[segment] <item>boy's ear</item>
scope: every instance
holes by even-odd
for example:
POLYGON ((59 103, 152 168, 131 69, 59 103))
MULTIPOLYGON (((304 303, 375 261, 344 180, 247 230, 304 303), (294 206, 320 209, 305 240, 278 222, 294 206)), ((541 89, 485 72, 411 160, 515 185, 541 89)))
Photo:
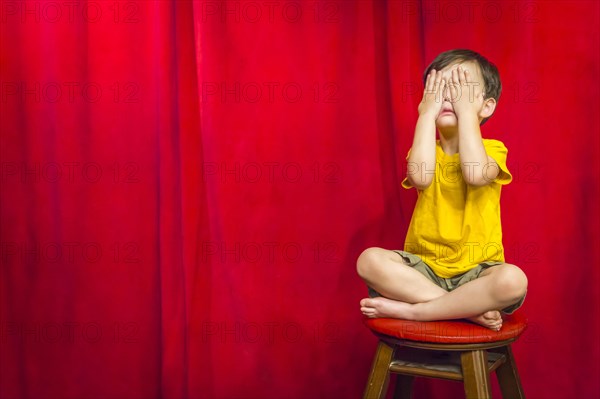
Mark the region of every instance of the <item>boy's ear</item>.
POLYGON ((489 99, 485 99, 481 110, 480 111, 479 116, 482 118, 488 118, 494 113, 497 103, 497 101, 493 98, 487 98, 489 99))

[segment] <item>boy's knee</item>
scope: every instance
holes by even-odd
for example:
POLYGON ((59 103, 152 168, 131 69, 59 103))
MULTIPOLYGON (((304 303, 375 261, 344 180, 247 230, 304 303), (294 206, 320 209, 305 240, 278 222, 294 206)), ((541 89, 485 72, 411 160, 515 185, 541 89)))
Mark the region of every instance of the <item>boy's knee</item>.
POLYGON ((381 249, 376 247, 372 247, 364 250, 360 255, 357 260, 357 272, 361 278, 365 278, 369 276, 377 266, 379 262, 381 255, 380 253, 381 249))
POLYGON ((524 296, 527 290, 528 281, 524 272, 516 266, 511 264, 505 264, 497 268, 495 275, 495 282, 497 290, 496 291, 505 298, 511 300, 517 300, 524 296))

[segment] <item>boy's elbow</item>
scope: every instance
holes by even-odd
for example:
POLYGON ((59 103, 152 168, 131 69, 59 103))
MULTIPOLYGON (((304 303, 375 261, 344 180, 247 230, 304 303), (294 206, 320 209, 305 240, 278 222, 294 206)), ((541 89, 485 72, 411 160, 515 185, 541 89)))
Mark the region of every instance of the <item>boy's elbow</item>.
POLYGON ((469 177, 463 176, 463 178, 466 184, 470 186, 479 187, 485 186, 490 184, 492 181, 488 179, 484 176, 474 177, 473 176, 469 177))
POLYGON ((417 177, 409 175, 407 177, 410 184, 415 188, 419 190, 424 190, 430 186, 433 180, 432 176, 428 176, 424 177, 422 176, 417 177))
POLYGON ((465 163, 462 167, 462 171, 463 179, 467 185, 478 187, 489 185, 495 181, 499 174, 500 170, 498 166, 492 158, 488 157, 488 163, 485 164, 483 168, 474 167, 470 164, 465 163))

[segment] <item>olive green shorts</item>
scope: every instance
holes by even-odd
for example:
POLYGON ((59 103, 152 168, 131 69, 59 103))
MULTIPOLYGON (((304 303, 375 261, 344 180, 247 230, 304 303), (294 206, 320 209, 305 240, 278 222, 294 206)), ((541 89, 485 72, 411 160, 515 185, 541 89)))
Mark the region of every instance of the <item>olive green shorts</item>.
MULTIPOLYGON (((484 262, 473 268, 463 273, 450 278, 443 278, 438 276, 419 256, 400 250, 393 250, 401 256, 407 265, 412 267, 424 275, 437 285, 449 292, 462 285, 479 277, 481 272, 490 267, 498 265, 503 263, 495 261, 484 262)), ((510 314, 519 308, 523 303, 525 299, 525 294, 519 301, 503 309, 502 312, 510 314)), ((369 297, 383 296, 369 286, 369 297)))

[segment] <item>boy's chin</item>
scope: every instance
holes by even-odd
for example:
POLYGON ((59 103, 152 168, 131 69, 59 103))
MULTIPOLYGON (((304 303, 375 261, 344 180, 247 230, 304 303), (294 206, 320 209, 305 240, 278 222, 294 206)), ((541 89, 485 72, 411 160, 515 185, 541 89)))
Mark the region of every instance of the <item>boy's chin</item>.
POLYGON ((446 116, 439 118, 436 121, 436 126, 438 130, 455 129, 458 127, 458 122, 455 117, 451 117, 446 116))
POLYGON ((440 123, 441 122, 445 122, 447 123, 453 121, 455 124, 457 120, 457 117, 455 113, 451 112, 444 112, 443 114, 439 114, 437 117, 436 122, 440 123))

